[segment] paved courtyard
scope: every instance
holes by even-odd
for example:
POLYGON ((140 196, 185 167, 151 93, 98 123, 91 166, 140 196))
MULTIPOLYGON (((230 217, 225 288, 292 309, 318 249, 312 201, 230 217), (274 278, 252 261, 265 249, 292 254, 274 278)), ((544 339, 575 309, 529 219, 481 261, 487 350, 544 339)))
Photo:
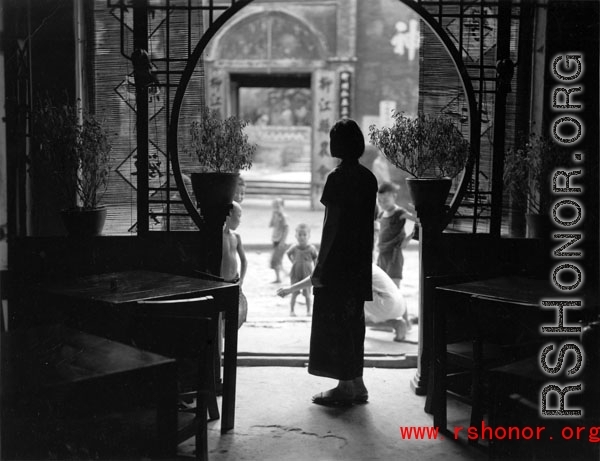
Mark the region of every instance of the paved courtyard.
MULTIPOLYGON (((247 249, 248 269, 246 279, 242 289, 248 300, 248 321, 281 320, 285 319, 294 320, 300 320, 307 314, 302 294, 297 297, 295 310, 297 318, 290 317, 290 297, 282 298, 276 295, 277 288, 289 285, 290 281, 288 275, 291 265, 289 261, 284 260, 284 270, 283 283, 274 283, 274 272, 269 265, 271 253, 268 248, 262 249, 247 249)), ((405 253, 406 261, 405 279, 403 281, 402 292, 407 301, 409 315, 418 316, 418 247, 416 242, 411 244, 405 253), (410 270, 414 262, 415 268, 410 270)))
MULTIPOLYGON (((289 316, 289 297, 281 298, 276 295, 277 289, 288 284, 291 263, 284 258, 284 272, 283 283, 274 283, 275 275, 269 264, 270 260, 270 232, 269 224, 271 213, 270 200, 246 199, 243 203, 242 223, 238 229, 245 247, 248 260, 248 272, 242 289, 248 300, 248 321, 240 330, 239 349, 242 354, 307 354, 310 334, 310 317, 306 317, 306 308, 303 296, 298 296, 296 303, 296 317, 289 316)), ((368 328, 365 349, 367 354, 416 354, 418 333, 418 327, 414 325, 405 342, 397 343, 392 340, 393 334, 389 331, 384 331, 368 328)), ((293 229, 300 222, 307 223, 311 229, 311 242, 318 247, 322 228, 323 210, 311 210, 308 202, 298 201, 290 201, 285 205, 291 230, 287 243, 295 242, 293 229)), ((416 318, 418 314, 418 242, 412 241, 405 251, 405 266, 402 292, 407 301, 409 316, 416 318)))

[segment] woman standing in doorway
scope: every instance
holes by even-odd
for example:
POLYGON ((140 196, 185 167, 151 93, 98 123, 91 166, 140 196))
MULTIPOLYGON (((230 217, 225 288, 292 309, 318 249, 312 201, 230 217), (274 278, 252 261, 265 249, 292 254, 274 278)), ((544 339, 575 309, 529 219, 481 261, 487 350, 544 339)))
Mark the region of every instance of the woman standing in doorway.
POLYGON ((367 401, 368 395, 363 379, 365 326, 364 311, 364 302, 372 299, 372 276, 373 222, 375 211, 377 188, 377 181, 374 175, 357 161, 365 150, 364 136, 356 122, 348 118, 335 123, 330 132, 330 150, 332 157, 341 159, 341 163, 328 175, 321 199, 326 208, 323 227, 320 252, 311 278, 314 289, 314 301, 308 370, 310 374, 337 379, 339 384, 334 388, 313 396, 313 403, 324 405, 348 405, 367 401))

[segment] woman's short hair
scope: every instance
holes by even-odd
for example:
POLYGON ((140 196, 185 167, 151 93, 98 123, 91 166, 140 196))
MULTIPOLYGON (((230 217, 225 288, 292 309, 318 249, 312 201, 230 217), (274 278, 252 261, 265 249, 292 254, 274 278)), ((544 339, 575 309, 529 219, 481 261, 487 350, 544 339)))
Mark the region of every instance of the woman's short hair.
POLYGON ((332 156, 341 159, 358 159, 364 153, 365 147, 365 142, 363 134, 357 123, 351 119, 342 119, 334 124, 330 131, 330 151, 332 156))

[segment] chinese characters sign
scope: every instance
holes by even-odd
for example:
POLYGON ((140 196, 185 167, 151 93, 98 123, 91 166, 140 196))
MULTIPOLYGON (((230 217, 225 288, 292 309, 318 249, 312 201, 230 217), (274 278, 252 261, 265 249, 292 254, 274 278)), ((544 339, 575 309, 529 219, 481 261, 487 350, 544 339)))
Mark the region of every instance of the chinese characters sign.
POLYGON ((351 114, 351 73, 348 71, 342 71, 339 75, 340 80, 339 89, 339 114, 340 118, 349 118, 351 114))
POLYGON ((329 132, 338 117, 336 103, 337 95, 336 74, 334 71, 322 70, 317 70, 314 75, 314 114, 315 120, 313 140, 312 178, 313 188, 313 201, 318 202, 328 173, 332 168, 334 164, 329 152, 329 132))

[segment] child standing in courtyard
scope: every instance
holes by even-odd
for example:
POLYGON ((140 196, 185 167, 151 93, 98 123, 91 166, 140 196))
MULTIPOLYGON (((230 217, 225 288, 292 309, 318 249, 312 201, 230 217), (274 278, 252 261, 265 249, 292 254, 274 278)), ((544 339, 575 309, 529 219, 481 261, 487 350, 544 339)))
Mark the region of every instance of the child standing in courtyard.
POLYGON ((413 216, 405 209, 399 206, 396 202, 399 187, 391 182, 383 182, 378 189, 377 200, 381 211, 378 216, 380 227, 379 232, 377 265, 382 268, 385 272, 394 282, 399 288, 402 278, 404 259, 403 252, 412 237, 412 234, 407 234, 405 227, 407 219, 414 220, 413 216))
POLYGON ((287 249, 286 241, 289 229, 286 216, 284 212, 284 202, 282 198, 278 198, 273 201, 273 210, 271 220, 269 225, 272 229, 272 238, 273 248, 270 266, 275 272, 276 277, 274 283, 280 283, 281 279, 282 265, 283 257, 287 249))
MULTIPOLYGON (((301 223, 296 228, 296 235, 297 244, 293 245, 287 252, 288 257, 292 263, 292 267, 290 273, 290 277, 292 285, 304 279, 312 273, 317 256, 317 251, 314 245, 308 243, 310 236, 310 229, 308 225, 301 223)), ((307 311, 307 315, 311 315, 311 305, 310 288, 305 288, 300 290, 305 298, 307 311)), ((292 294, 290 305, 290 315, 295 317, 295 302, 299 292, 295 290, 292 294)))

